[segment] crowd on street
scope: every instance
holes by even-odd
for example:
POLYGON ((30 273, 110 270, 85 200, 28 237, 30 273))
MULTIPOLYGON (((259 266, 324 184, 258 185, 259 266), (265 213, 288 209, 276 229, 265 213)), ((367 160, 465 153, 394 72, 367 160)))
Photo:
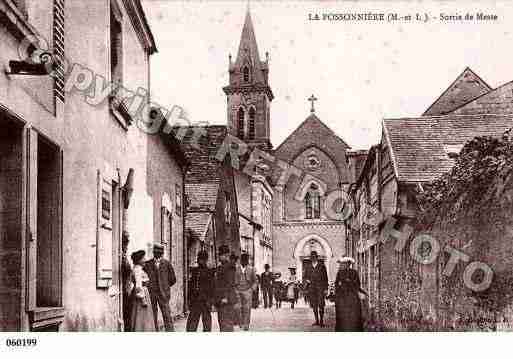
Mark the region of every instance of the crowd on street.
MULTIPOLYGON (((269 263, 264 265, 265 271, 259 274, 250 263, 250 256, 244 252, 239 256, 230 252, 229 246, 221 245, 218 250, 219 265, 215 268, 210 268, 207 264, 209 260, 208 252, 200 251, 197 255, 197 266, 191 269, 188 288, 189 310, 186 327, 187 332, 196 332, 201 318, 203 331, 212 331, 212 310, 216 310, 220 332, 232 332, 237 325, 243 332, 251 329, 251 310, 259 307, 261 294, 264 309, 281 308, 283 303, 289 303, 292 310, 301 296, 312 308, 314 319, 313 326, 325 327, 325 307, 327 299, 334 301, 336 317, 335 331, 363 331, 362 300, 367 294, 361 287, 358 273, 350 267, 355 263, 351 257, 342 257, 337 260, 339 267, 334 284, 330 289, 326 267, 320 260, 316 251, 310 253, 311 262, 304 270, 302 281, 298 280, 295 267, 290 267, 288 276, 283 279, 281 273, 271 272, 269 263)), ((125 331, 159 331, 158 311, 160 311, 166 331, 174 331, 173 321, 170 309, 170 289, 177 282, 171 263, 163 257, 164 249, 161 244, 153 244, 153 259, 145 261, 146 252, 142 249, 131 253, 132 266, 128 260, 126 252, 128 239, 124 237, 122 266, 123 284, 123 318, 125 331)))

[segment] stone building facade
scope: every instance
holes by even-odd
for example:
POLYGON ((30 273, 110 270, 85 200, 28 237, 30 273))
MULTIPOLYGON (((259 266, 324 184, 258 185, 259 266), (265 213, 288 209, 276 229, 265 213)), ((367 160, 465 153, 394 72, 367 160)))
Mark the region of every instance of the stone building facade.
POLYGON ((292 177, 284 186, 275 187, 277 193, 273 205, 273 227, 274 249, 273 263, 276 270, 287 273, 288 267, 295 266, 300 277, 305 263, 309 261, 311 251, 315 249, 328 267, 328 276, 332 281, 336 273, 336 257, 345 254, 345 222, 328 217, 325 206, 326 196, 333 191, 345 188, 351 183, 352 177, 346 153, 350 147, 329 129, 315 114, 311 114, 274 152, 275 157, 300 170, 301 175, 292 177))
MULTIPOLYGON (((407 230, 415 228, 421 209, 418 204, 416 194, 423 191, 423 187, 451 170, 462 147, 475 137, 488 136, 499 138, 513 125, 513 116, 509 109, 510 95, 505 89, 509 84, 493 89, 471 70, 467 68, 429 108, 421 118, 383 119, 381 142, 370 149, 361 172, 350 191, 354 201, 354 212, 348 223, 349 250, 356 260, 362 284, 369 293, 370 304, 377 316, 390 329, 407 329, 395 315, 402 312, 406 317, 427 319, 433 323, 444 309, 440 301, 441 281, 436 268, 443 260, 439 259, 432 265, 422 265, 412 258, 409 245, 414 236, 420 234, 407 230), (404 236, 405 243, 402 248, 396 247, 399 236, 404 236)), ((442 230, 434 230, 435 238, 453 238, 453 233, 462 233, 468 238, 474 224, 464 224, 453 223, 442 230)), ((496 263, 501 261, 501 255, 486 263, 496 263)))
POLYGON ((174 315, 183 312, 183 175, 185 162, 172 136, 149 135, 137 127, 137 119, 127 115, 125 104, 119 96, 98 98, 93 92, 104 81, 117 81, 130 90, 149 89, 149 58, 157 50, 139 0, 86 1, 44 0, 0 1, 0 43, 2 63, 9 65, 10 74, 0 73, 0 122, 2 137, 0 155, 0 209, 0 330, 92 330, 113 331, 122 329, 121 320, 122 307, 120 281, 121 243, 122 231, 127 232, 130 238, 129 251, 150 248, 153 242, 164 243, 177 273, 178 283, 173 289, 172 302, 174 315), (20 47, 35 56, 45 51, 51 52, 55 61, 53 77, 45 73, 40 66, 27 67, 28 60, 20 58, 20 47), (32 74, 19 76, 14 61, 25 61, 21 70, 32 74), (31 46, 26 45, 36 37, 44 40, 31 46), (87 80, 76 86, 79 72, 81 80, 87 80))
MULTIPOLYGON (((238 188, 237 197, 240 214, 241 242, 244 249, 251 253, 258 271, 262 271, 265 264, 269 264, 274 271, 287 273, 290 266, 296 266, 301 279, 303 265, 309 260, 311 250, 317 250, 328 266, 330 278, 334 278, 336 271, 335 257, 345 254, 346 232, 344 221, 330 219, 327 215, 324 206, 326 195, 335 190, 346 189, 353 182, 365 156, 365 152, 350 152, 350 147, 330 129, 313 113, 277 148, 273 149, 270 139, 270 106, 274 97, 270 84, 268 53, 261 61, 251 16, 248 9, 243 27, 236 59, 229 62, 229 85, 223 88, 227 98, 227 125, 229 134, 246 143, 250 152, 255 148, 265 151, 268 155, 297 168, 300 173, 299 177, 293 177, 286 185, 278 184, 279 171, 260 168, 250 169, 250 175, 235 182, 238 188)), ((245 164, 249 156, 242 156, 241 161, 245 164)))

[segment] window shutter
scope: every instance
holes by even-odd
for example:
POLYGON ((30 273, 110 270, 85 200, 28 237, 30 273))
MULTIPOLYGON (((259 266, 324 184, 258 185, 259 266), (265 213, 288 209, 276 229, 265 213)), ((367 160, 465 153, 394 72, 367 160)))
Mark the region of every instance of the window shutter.
POLYGON ((54 93, 56 98, 63 102, 65 101, 64 80, 64 55, 65 57, 64 48, 65 21, 64 12, 64 0, 54 0, 53 15, 53 30, 54 64, 54 78, 55 82, 54 87, 54 93))
POLYGON ((113 240, 113 216, 115 215, 112 210, 113 204, 112 181, 105 179, 104 174, 98 169, 97 176, 97 221, 98 225, 97 232, 97 288, 109 288, 113 275, 113 248, 112 244, 113 240))

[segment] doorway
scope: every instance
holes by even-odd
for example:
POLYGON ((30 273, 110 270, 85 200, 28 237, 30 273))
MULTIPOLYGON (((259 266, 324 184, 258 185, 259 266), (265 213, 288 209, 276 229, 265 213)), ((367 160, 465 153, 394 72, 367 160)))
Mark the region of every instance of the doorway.
POLYGON ((0 331, 20 331, 22 325, 21 320, 23 252, 22 229, 23 166, 23 153, 22 149, 23 125, 10 121, 0 113, 0 331))

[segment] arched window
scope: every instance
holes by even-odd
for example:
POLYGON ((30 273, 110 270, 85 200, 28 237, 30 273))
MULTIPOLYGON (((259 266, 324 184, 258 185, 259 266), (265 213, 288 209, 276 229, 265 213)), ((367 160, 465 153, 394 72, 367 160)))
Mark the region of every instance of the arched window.
POLYGON ((308 219, 312 219, 312 205, 310 193, 306 193, 304 201, 305 201, 305 218, 308 219))
POLYGON ((320 218, 320 196, 319 192, 316 192, 313 196, 313 218, 318 219, 320 218))
POLYGON ((318 186, 312 183, 308 192, 306 193, 304 201, 305 201, 305 219, 320 219, 320 213, 321 197, 318 186))
POLYGON ((243 139, 244 135, 244 112, 243 108, 240 108, 238 112, 237 132, 237 137, 239 137, 241 139, 243 139))
POLYGON ((243 71, 243 76, 244 82, 249 82, 250 74, 249 75, 249 70, 248 66, 244 66, 243 71))
POLYGON ((256 139, 255 138, 255 120, 256 112, 254 108, 252 106, 249 112, 249 133, 248 135, 250 140, 256 139))

